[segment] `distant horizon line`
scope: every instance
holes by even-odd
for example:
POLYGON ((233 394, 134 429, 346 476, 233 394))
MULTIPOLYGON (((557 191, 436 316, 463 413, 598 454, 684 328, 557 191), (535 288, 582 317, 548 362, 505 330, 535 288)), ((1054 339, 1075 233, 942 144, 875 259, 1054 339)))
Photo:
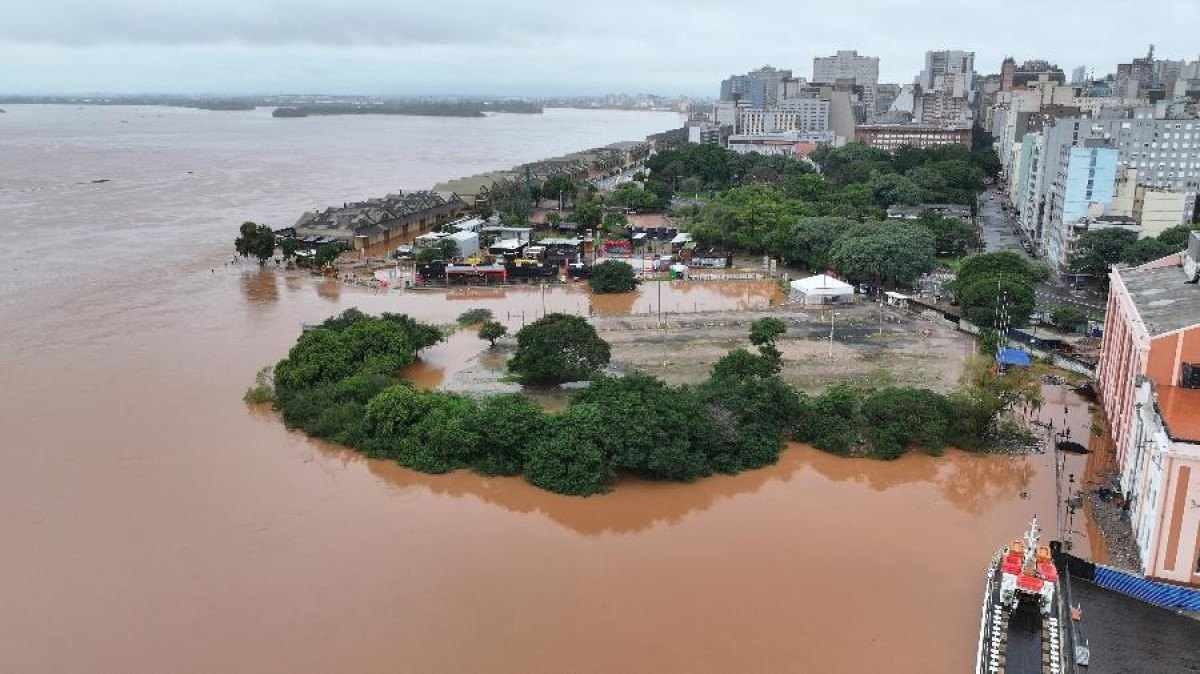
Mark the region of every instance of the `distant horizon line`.
POLYGON ((0 98, 222 98, 241 98, 246 99, 267 98, 309 97, 352 98, 388 98, 392 99, 437 98, 445 99, 454 98, 479 100, 500 99, 593 99, 613 96, 638 97, 652 97, 677 100, 686 99, 715 100, 716 96, 708 95, 679 93, 675 94, 663 94, 648 92, 631 93, 627 92, 534 94, 462 93, 412 93, 408 94, 382 93, 276 92, 271 93, 193 92, 186 93, 154 91, 131 92, 85 91, 22 93, 0 91, 0 98))

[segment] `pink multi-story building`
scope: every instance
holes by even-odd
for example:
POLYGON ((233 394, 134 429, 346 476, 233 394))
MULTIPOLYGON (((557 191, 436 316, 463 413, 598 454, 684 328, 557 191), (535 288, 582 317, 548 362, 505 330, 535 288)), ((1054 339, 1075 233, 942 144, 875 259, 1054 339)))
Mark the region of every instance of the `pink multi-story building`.
POLYGON ((1131 501, 1130 516, 1145 575, 1177 583, 1200 585, 1200 283, 1200 236, 1192 232, 1187 251, 1135 268, 1114 268, 1110 275, 1110 293, 1100 360, 1097 371, 1097 387, 1115 442, 1121 487, 1131 501))

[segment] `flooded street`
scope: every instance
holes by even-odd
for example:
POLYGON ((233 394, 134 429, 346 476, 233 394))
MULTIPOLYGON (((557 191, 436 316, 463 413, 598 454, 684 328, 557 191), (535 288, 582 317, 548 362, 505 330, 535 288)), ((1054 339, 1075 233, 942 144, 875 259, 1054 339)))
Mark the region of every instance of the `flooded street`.
MULTIPOLYGON (((281 358, 305 324, 349 308, 409 313, 427 322, 450 323, 467 308, 486 307, 513 326, 552 310, 609 315, 651 312, 660 301, 652 283, 633 295, 595 299, 578 287, 378 293, 324 279, 226 263, 236 222, 266 187, 239 193, 234 169, 223 168, 215 191, 183 193, 140 185, 136 213, 124 212, 118 197, 68 196, 38 167, 78 156, 74 170, 89 175, 111 167, 107 158, 78 149, 99 144, 82 130, 12 160, 0 156, 0 211, 9 221, 3 237, 25 253, 7 265, 0 305, 0 429, 0 509, 6 546, 0 560, 0 672, 423 672, 962 672, 973 662, 984 568, 999 545, 1019 533, 1035 513, 1054 531, 1054 455, 980 457, 952 451, 939 459, 915 454, 890 463, 842 459, 796 445, 773 467, 681 485, 624 480, 611 494, 584 499, 556 496, 513 478, 419 474, 287 431, 275 414, 247 407, 240 399, 259 367, 281 358), (189 205, 159 230, 143 224, 183 198, 189 205)), ((777 297, 770 284, 663 285, 663 310, 759 308, 777 297)), ((435 387, 487 346, 468 331, 431 350, 411 377, 435 387)), ((1090 421, 1077 398, 1047 396, 1046 412, 1085 435, 1090 421)), ((269 197, 281 213, 294 213, 332 195, 269 197)), ((132 157, 144 156, 153 138, 130 142, 132 157)), ((1067 469, 1084 476, 1087 457, 1069 457, 1067 469)), ((1075 545, 1091 545, 1077 515, 1075 545)), ((272 157, 273 167, 289 171, 286 158, 272 157)), ((304 174, 304 184, 319 185, 323 176, 304 174)), ((372 182, 352 196, 379 192, 372 182)))

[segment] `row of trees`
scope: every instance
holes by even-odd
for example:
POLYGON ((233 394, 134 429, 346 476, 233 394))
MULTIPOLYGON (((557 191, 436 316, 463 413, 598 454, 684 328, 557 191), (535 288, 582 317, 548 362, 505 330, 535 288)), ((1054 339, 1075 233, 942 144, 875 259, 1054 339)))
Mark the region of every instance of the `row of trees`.
POLYGON ((991 150, 974 152, 958 146, 919 150, 903 147, 895 155, 854 144, 841 148, 823 148, 812 156, 822 165, 822 175, 800 170, 782 173, 778 181, 750 181, 743 175, 730 175, 725 182, 728 186, 701 205, 679 211, 690 223, 690 230, 701 244, 764 253, 813 269, 833 268, 857 281, 907 282, 934 266, 934 255, 961 256, 978 245, 975 228, 960 219, 929 214, 909 224, 882 223, 886 208, 894 204, 914 205, 927 202, 957 202, 973 205, 991 166, 986 160, 991 150))
MULTIPOLYGON (((391 313, 373 318, 351 309, 305 333, 274 370, 274 400, 286 423, 314 436, 345 444, 376 458, 391 459, 418 471, 439 473, 466 467, 485 474, 520 475, 539 487, 564 494, 587 495, 607 490, 620 472, 661 480, 691 480, 714 473, 733 473, 775 462, 786 438, 809 442, 830 452, 894 458, 913 445, 935 452, 948 443, 972 449, 992 431, 1001 410, 1036 396, 1036 380, 1026 387, 986 375, 964 392, 946 396, 918 389, 890 388, 874 391, 838 386, 812 398, 796 391, 779 379, 780 354, 775 342, 787 326, 774 318, 754 322, 750 337, 758 353, 737 349, 716 363, 708 380, 696 386, 673 387, 645 374, 611 377, 598 374, 609 358, 608 346, 582 318, 553 313, 521 330, 511 368, 527 382, 550 382, 592 378, 591 385, 576 394, 562 413, 546 413, 522 395, 496 395, 477 400, 443 392, 419 391, 399 378, 396 372, 442 336, 437 329, 391 313)), ((265 398, 261 376, 254 400, 265 398)))
POLYGON ((1112 265, 1119 263, 1130 265, 1140 265, 1180 251, 1186 247, 1189 234, 1196 225, 1180 225, 1165 230, 1156 237, 1139 239, 1136 232, 1119 229, 1088 230, 1078 238, 1075 251, 1068 262, 1069 269, 1072 273, 1089 275, 1104 278, 1112 265))
MULTIPOLYGON (((235 252, 242 257, 255 257, 262 265, 273 256, 277 242, 276 236, 270 227, 247 221, 240 226, 239 235, 235 240, 235 252)), ((322 267, 332 262, 343 249, 337 244, 326 244, 316 248, 314 263, 317 267, 322 267)), ((284 261, 290 261, 295 258, 300 245, 299 241, 292 237, 278 239, 278 246, 284 261)))
POLYGON ((815 173, 808 163, 784 156, 766 156, 755 153, 738 154, 715 145, 705 144, 689 144, 658 153, 645 161, 650 172, 647 186, 660 181, 671 192, 693 195, 703 192, 724 190, 737 185, 759 183, 778 184, 792 178, 815 173))
POLYGON ((913 221, 860 222, 847 218, 802 216, 785 202, 776 202, 771 193, 759 194, 768 187, 734 188, 718 197, 704 209, 692 230, 698 239, 707 244, 765 253, 791 263, 815 270, 833 268, 850 281, 907 285, 935 266, 937 253, 962 254, 974 240, 974 229, 961 221, 932 216, 913 221))
POLYGON ((904 146, 891 153, 853 143, 839 148, 825 147, 813 152, 812 159, 822 167, 822 174, 832 186, 844 189, 853 186, 865 186, 877 203, 885 207, 894 203, 957 203, 974 206, 976 196, 983 188, 983 178, 997 175, 999 163, 994 151, 989 148, 970 149, 955 144, 922 149, 904 146))

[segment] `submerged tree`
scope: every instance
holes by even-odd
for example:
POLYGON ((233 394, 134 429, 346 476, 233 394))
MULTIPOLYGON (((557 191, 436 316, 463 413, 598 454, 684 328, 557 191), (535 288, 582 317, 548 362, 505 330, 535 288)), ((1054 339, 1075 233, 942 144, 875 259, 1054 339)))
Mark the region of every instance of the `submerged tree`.
POLYGON ((507 328, 502 324, 493 320, 483 322, 478 331, 479 338, 488 341, 491 347, 495 347, 495 342, 507 333, 507 328))
POLYGON ((240 226, 239 235, 235 241, 235 251, 243 257, 256 257, 261 264, 270 259, 274 252, 275 246, 275 234, 267 225, 259 225, 253 222, 247 221, 240 226))
POLYGON ((507 366, 525 383, 540 384, 551 384, 590 379, 609 363, 610 356, 610 346, 598 336, 594 328, 583 318, 566 314, 552 313, 522 328, 517 334, 517 350, 507 366))
POLYGON ((588 282, 592 291, 597 294, 630 292, 636 288, 637 280, 632 266, 627 263, 617 260, 607 260, 594 266, 589 277, 588 282))

